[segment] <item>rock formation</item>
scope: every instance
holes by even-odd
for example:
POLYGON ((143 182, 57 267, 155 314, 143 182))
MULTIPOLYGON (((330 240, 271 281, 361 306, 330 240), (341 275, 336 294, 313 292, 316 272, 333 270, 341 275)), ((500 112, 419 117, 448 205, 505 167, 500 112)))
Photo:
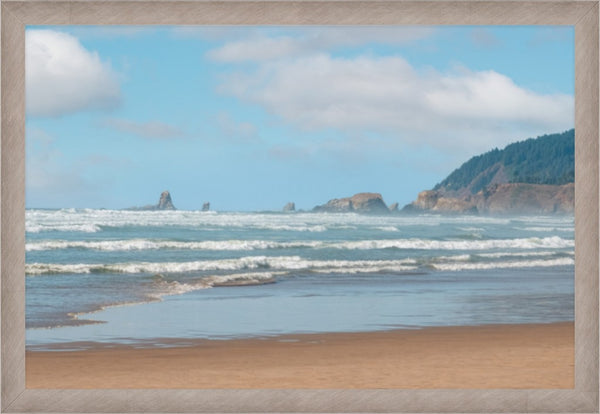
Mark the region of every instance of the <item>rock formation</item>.
POLYGON ((482 212, 493 214, 512 213, 539 214, 574 213, 574 183, 562 185, 547 185, 516 183, 509 183, 491 186, 482 192, 478 193, 478 197, 474 200, 477 204, 477 209, 482 212))
POLYGON ((391 212, 396 212, 398 211, 399 205, 397 202, 395 202, 389 206, 390 213, 391 212))
POLYGON ((160 196, 158 204, 154 205, 149 205, 141 207, 137 207, 129 208, 128 210, 144 211, 165 210, 176 210, 175 206, 173 205, 171 197, 169 191, 163 191, 160 196))
POLYGON ((283 211, 286 212, 291 212, 295 211, 295 203, 293 202, 289 202, 283 207, 283 211))
POLYGON ((210 209, 210 202, 206 202, 204 203, 203 203, 202 207, 202 211, 209 211, 210 209))
POLYGON ((158 205, 156 207, 157 210, 175 210, 169 191, 163 191, 161 194, 158 205))
POLYGON ((385 214, 390 212, 380 193, 358 193, 351 197, 330 200, 326 204, 314 207, 313 211, 318 212, 353 212, 373 214, 385 214))
POLYGON ((403 212, 473 213, 494 214, 539 214, 572 213, 574 209, 574 183, 562 185, 553 185, 518 183, 505 183, 503 184, 494 184, 487 187, 475 194, 462 196, 454 194, 447 194, 442 191, 436 190, 423 191, 418 195, 417 200, 403 208, 403 212))
POLYGON ((471 158, 451 173, 431 190, 420 192, 416 200, 403 208, 403 212, 421 212, 426 211, 450 213, 517 214, 539 214, 570 213, 574 212, 574 176, 575 168, 574 155, 575 133, 572 129, 561 133, 546 135, 509 144, 503 149, 494 149, 471 158))

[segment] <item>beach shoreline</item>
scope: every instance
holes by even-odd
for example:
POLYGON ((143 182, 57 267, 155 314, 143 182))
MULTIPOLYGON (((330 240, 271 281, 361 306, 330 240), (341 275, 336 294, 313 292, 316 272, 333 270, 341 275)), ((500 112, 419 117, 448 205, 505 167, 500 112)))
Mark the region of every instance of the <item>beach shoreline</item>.
POLYGON ((94 347, 92 342, 86 350, 36 351, 26 350, 26 388, 80 389, 99 388, 274 388, 279 389, 306 388, 310 389, 327 388, 349 389, 372 388, 574 388, 574 326, 572 322, 559 323, 439 327, 417 329, 348 333, 293 334, 269 337, 221 340, 195 339, 173 339, 171 345, 185 345, 154 348, 117 344, 94 347))

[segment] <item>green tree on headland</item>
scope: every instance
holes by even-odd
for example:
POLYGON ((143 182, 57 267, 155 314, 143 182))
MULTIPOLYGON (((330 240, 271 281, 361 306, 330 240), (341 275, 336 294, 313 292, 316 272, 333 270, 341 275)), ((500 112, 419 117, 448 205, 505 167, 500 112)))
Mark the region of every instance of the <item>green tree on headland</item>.
POLYGON ((560 185, 574 182, 574 129, 561 133, 546 135, 510 144, 501 150, 496 148, 486 153, 473 157, 453 172, 445 179, 434 187, 435 190, 457 191, 466 188, 474 194, 483 189, 493 182, 544 184, 560 185))

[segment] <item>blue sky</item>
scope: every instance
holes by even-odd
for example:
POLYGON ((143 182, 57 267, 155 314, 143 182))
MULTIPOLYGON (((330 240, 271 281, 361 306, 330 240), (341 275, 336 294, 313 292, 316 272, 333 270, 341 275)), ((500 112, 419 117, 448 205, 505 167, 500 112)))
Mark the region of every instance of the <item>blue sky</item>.
POLYGON ((359 192, 380 192, 386 202, 410 203, 420 191, 431 188, 471 156, 523 139, 574 127, 574 28, 569 27, 176 27, 47 26, 26 28, 26 137, 27 155, 26 204, 28 208, 88 207, 121 208, 157 203, 160 191, 169 190, 179 209, 200 209, 207 200, 215 210, 278 210, 290 200, 301 210, 359 192))

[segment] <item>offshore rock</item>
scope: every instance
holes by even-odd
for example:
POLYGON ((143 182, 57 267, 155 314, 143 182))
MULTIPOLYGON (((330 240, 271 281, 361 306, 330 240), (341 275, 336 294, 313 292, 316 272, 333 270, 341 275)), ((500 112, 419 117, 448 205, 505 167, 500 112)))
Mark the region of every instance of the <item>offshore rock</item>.
POLYGON ((389 207, 390 212, 396 212, 398 211, 399 205, 397 202, 393 202, 395 203, 392 203, 389 207))
POLYGON ((176 210, 175 206, 173 205, 171 197, 169 191, 162 191, 158 204, 154 205, 149 205, 141 207, 133 207, 126 210, 143 211, 169 210, 176 210))
POLYGON ((351 197, 330 200, 326 204, 314 207, 313 211, 318 212, 352 212, 372 214, 385 214, 390 212, 380 193, 358 193, 351 197))
POLYGON ((161 194, 159 201, 157 207, 156 205, 157 210, 175 210, 169 191, 163 191, 161 194))
POLYGON ((293 202, 289 202, 283 207, 283 211, 286 212, 291 212, 295 211, 295 203, 293 202))
POLYGON ((202 211, 209 211, 210 209, 210 202, 206 202, 204 203, 203 203, 202 207, 202 211))

